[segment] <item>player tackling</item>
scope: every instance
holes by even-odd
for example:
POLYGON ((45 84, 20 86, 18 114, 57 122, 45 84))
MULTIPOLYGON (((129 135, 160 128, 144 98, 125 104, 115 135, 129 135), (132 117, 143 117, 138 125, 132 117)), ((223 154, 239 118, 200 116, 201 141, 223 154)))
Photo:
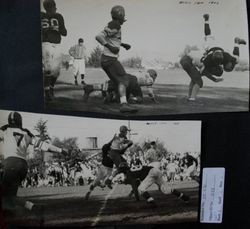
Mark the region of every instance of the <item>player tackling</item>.
POLYGON ((209 79, 215 82, 220 82, 223 80, 222 75, 224 71, 229 72, 233 71, 234 67, 238 63, 240 54, 239 49, 239 45, 245 45, 246 43, 244 40, 236 37, 234 40, 234 47, 232 55, 221 48, 211 44, 214 39, 211 35, 211 31, 209 21, 209 17, 208 13, 203 15, 204 20, 204 24, 205 42, 204 46, 205 50, 192 50, 185 53, 185 51, 180 61, 181 65, 191 79, 189 86, 188 99, 190 101, 195 101, 197 97, 199 90, 203 87, 203 83, 202 76, 205 76, 209 79))

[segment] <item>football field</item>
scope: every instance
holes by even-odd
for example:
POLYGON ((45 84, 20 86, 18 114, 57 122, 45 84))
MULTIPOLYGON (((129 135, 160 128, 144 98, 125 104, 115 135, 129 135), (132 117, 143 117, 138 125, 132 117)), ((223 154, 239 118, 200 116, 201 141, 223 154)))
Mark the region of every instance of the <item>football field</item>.
MULTIPOLYGON (((187 74, 183 70, 179 69, 177 70, 159 70, 155 85, 154 86, 154 91, 160 104, 153 103, 145 92, 144 95, 144 103, 139 105, 135 105, 139 111, 135 114, 139 116, 146 115, 159 115, 189 113, 227 112, 244 111, 249 111, 249 72, 237 72, 225 73, 223 76, 225 81, 218 83, 214 83, 203 76, 204 86, 199 92, 197 102, 191 104, 187 99, 188 87, 190 80, 187 74)), ((46 103, 45 105, 47 110, 51 111, 60 110, 65 110, 93 112, 120 115, 119 108, 119 104, 104 104, 102 94, 97 92, 92 93, 88 102, 89 103, 84 103, 82 98, 84 93, 81 85, 74 85, 74 78, 72 74, 72 67, 68 70, 62 69, 60 77, 58 79, 55 89, 55 100, 46 103)), ((87 84, 102 83, 109 79, 101 69, 87 69, 86 74, 85 81, 87 84)), ((133 74, 136 70, 130 69, 126 71, 133 74)))
POLYGON ((27 226, 87 226, 110 225, 148 224, 158 224, 188 221, 196 221, 198 212, 198 197, 199 185, 193 181, 174 182, 173 187, 184 192, 190 196, 190 201, 188 204, 183 202, 173 195, 165 195, 159 192, 156 185, 150 188, 150 193, 156 199, 157 207, 153 208, 144 201, 137 202, 134 198, 128 196, 131 189, 130 185, 115 184, 112 190, 107 188, 103 189, 97 187, 93 192, 89 200, 85 200, 85 195, 88 190, 89 186, 65 187, 51 187, 29 188, 20 188, 18 192, 19 197, 32 201, 43 206, 43 210, 39 215, 29 212, 19 211, 15 217, 7 218, 7 223, 12 225, 27 226))

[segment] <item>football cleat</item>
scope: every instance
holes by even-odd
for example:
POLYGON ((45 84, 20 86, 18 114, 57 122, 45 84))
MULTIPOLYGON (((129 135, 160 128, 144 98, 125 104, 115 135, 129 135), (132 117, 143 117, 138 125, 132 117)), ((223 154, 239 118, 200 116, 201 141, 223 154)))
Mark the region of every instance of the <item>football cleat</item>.
POLYGON ((135 113, 139 110, 136 108, 131 106, 126 103, 122 103, 124 104, 121 104, 120 111, 122 113, 135 113))

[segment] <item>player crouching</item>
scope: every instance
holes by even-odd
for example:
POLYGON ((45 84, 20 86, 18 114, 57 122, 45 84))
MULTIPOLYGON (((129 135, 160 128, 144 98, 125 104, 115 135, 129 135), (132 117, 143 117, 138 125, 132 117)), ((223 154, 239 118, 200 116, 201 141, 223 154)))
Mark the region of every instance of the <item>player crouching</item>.
MULTIPOLYGON (((147 89, 148 96, 152 99, 153 102, 158 103, 155 94, 153 90, 153 86, 157 77, 157 72, 153 69, 149 69, 146 71, 141 71, 137 74, 133 75, 131 74, 127 74, 129 80, 128 85, 126 89, 126 94, 128 102, 134 104, 138 104, 143 103, 143 96, 142 87, 146 87, 147 89)), ((84 88, 84 102, 87 102, 91 93, 97 91, 101 91, 104 98, 104 102, 107 103, 115 102, 119 103, 120 102, 118 93, 118 89, 116 85, 110 80, 103 84, 85 85, 84 88)))

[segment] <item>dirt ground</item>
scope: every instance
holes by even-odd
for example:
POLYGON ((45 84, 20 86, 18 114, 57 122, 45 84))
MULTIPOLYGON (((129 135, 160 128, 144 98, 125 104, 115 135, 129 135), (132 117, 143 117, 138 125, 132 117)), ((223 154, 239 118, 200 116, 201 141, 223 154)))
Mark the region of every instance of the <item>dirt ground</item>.
POLYGON ((96 188, 89 200, 85 200, 84 196, 88 190, 88 186, 66 187, 47 187, 19 189, 18 196, 44 206, 41 214, 37 215, 30 212, 17 211, 17 216, 5 219, 9 225, 30 226, 92 226, 142 224, 161 224, 179 222, 184 222, 197 221, 198 209, 198 184, 193 181, 175 182, 174 187, 184 192, 190 196, 190 202, 187 204, 170 194, 166 195, 159 192, 156 186, 152 186, 150 190, 151 195, 156 199, 157 207, 153 208, 144 201, 137 202, 134 198, 128 197, 131 187, 127 185, 122 185, 116 184, 111 191, 107 188, 103 190, 100 188, 96 188))
MULTIPOLYGON (((155 115, 177 114, 196 113, 223 112, 249 111, 249 72, 240 72, 224 73, 224 82, 215 83, 203 77, 204 82, 204 86, 200 91, 197 102, 193 103, 188 102, 187 98, 189 78, 184 71, 180 69, 181 70, 162 70, 158 71, 158 75, 154 89, 157 98, 160 103, 158 104, 153 103, 145 92, 144 104, 136 105, 134 106, 138 108, 138 113, 132 115, 140 116, 155 115)), ((104 104, 101 93, 92 93, 88 103, 84 103, 82 97, 84 93, 82 87, 83 86, 74 86, 74 78, 72 74, 72 70, 71 67, 68 71, 62 69, 61 74, 57 82, 55 89, 55 100, 51 102, 47 102, 45 106, 48 111, 65 110, 88 112, 94 112, 108 114, 122 115, 119 110, 119 104, 104 104)), ((87 69, 86 73, 85 82, 89 84, 98 83, 103 83, 108 78, 101 69, 87 69)), ((133 74, 135 70, 128 69, 127 71, 133 74)))

